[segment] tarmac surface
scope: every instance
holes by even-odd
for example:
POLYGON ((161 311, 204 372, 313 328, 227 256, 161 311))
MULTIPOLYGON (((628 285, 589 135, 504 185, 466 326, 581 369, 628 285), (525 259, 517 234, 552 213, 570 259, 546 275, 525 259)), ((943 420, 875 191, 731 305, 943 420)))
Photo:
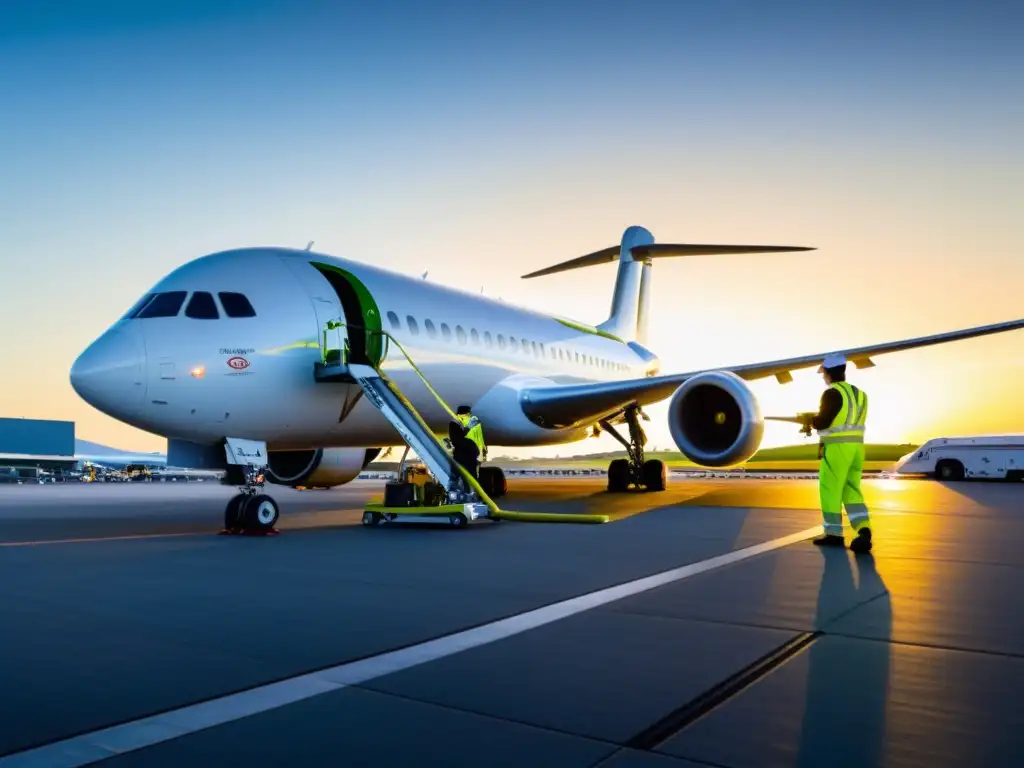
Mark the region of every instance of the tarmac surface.
POLYGON ((666 493, 607 495, 603 479, 512 479, 503 509, 610 513, 606 526, 483 522, 464 530, 418 526, 362 528, 361 505, 382 492, 381 481, 360 481, 325 493, 271 489, 282 506, 281 536, 216 536, 231 489, 212 484, 0 486, 0 660, 0 768, 15 766, 351 765, 544 766, 631 768, 794 766, 1018 766, 1024 763, 1024 710, 1015 704, 1024 685, 1024 566, 1024 485, 879 479, 864 482, 876 539, 872 556, 816 548, 807 540, 821 530, 815 481, 781 479, 673 479, 666 493))

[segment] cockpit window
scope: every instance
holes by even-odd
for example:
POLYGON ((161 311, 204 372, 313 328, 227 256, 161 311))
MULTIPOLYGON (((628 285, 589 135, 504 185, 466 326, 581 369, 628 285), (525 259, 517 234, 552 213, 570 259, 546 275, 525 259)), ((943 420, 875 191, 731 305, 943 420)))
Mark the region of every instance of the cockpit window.
POLYGON ((187 294, 185 290, 158 294, 138 312, 137 317, 141 319, 147 318, 170 317, 175 317, 179 312, 187 294))
POLYGON ((249 301, 243 294, 231 292, 219 292, 218 295, 225 312, 229 317, 238 318, 255 317, 256 313, 249 301))
POLYGON ((211 294, 207 292, 195 292, 187 305, 185 315, 190 318, 197 319, 219 319, 219 314, 216 305, 211 294))
POLYGON ((139 313, 154 296, 156 294, 148 293, 137 302, 127 311, 123 317, 125 319, 137 317, 139 313))

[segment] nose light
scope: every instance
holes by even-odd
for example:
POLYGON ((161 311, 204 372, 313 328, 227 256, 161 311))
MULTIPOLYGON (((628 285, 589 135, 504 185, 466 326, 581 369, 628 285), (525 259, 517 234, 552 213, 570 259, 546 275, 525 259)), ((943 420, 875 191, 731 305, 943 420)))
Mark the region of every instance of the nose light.
POLYGON ((202 378, 205 374, 205 366, 195 366, 190 371, 190 375, 195 378, 202 378))

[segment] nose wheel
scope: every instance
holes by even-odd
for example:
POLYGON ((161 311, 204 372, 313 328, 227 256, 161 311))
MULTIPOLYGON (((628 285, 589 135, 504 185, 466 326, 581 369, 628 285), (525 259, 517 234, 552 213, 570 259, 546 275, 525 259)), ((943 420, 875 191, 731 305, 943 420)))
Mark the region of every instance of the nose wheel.
POLYGON ((277 533, 275 525, 279 518, 279 506, 273 498, 265 494, 259 493, 240 493, 230 499, 225 509, 224 520, 225 533, 264 534, 277 533))
POLYGON ((229 500, 225 508, 223 533, 234 534, 266 535, 278 532, 275 526, 280 514, 279 506, 275 500, 262 492, 264 481, 263 474, 254 469, 247 468, 246 481, 240 492, 229 500))

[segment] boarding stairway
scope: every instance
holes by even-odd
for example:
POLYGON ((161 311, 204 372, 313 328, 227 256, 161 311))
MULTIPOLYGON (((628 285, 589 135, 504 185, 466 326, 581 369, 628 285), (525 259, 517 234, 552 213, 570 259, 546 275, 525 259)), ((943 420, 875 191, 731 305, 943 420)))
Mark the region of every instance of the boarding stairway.
MULTIPOLYGON (((412 404, 379 366, 349 361, 347 339, 336 349, 328 349, 327 331, 344 328, 345 324, 337 320, 328 322, 324 330, 320 361, 314 365, 314 378, 319 383, 356 383, 368 401, 374 405, 395 429, 409 448, 417 454, 445 492, 445 500, 435 508, 437 513, 448 514, 457 506, 461 507, 467 520, 485 517, 496 520, 503 519, 538 522, 608 523, 608 515, 526 513, 501 510, 485 491, 477 479, 458 463, 412 404)), ((385 338, 382 362, 393 344, 406 359, 411 368, 452 419, 456 420, 456 415, 432 386, 400 343, 388 331, 365 329, 366 335, 377 334, 385 338)), ((399 510, 388 510, 381 504, 367 505, 367 515, 383 513, 390 518, 399 510)), ((428 508, 420 506, 419 511, 423 514, 428 508)))
POLYGON ((468 488, 459 466, 424 421, 419 413, 405 397, 394 383, 379 370, 368 365, 348 364, 348 371, 366 396, 397 431, 405 442, 420 458, 439 483, 447 490, 449 502, 458 503, 466 501, 482 501, 472 488, 468 488))
MULTIPOLYGON (((409 448, 416 453, 436 480, 445 490, 447 504, 483 504, 491 512, 499 511, 496 505, 473 476, 454 460, 453 456, 394 382, 378 366, 348 361, 348 345, 341 340, 340 349, 329 349, 327 343, 327 331, 346 327, 339 321, 331 321, 325 330, 320 362, 315 365, 315 379, 321 383, 344 382, 357 384, 368 401, 374 405, 395 429, 409 448)), ((384 338, 384 347, 381 359, 386 359, 392 345, 403 355, 410 366, 452 419, 456 419, 455 414, 431 385, 399 342, 388 331, 367 329, 365 334, 378 334, 384 338)))

